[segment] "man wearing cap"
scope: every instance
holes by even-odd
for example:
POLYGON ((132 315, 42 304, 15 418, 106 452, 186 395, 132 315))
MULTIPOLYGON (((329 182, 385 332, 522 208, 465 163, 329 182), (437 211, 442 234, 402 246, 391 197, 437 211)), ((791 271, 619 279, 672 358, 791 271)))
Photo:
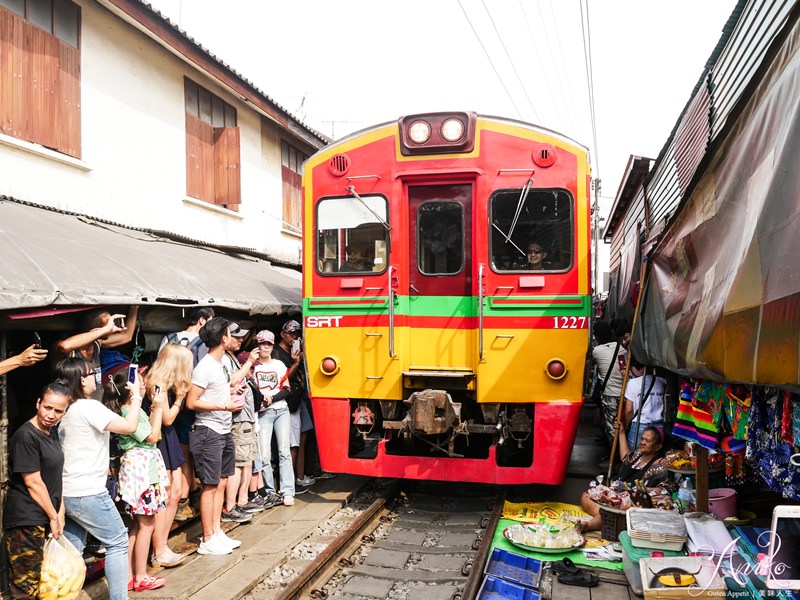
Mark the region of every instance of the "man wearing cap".
POLYGON ((256 337, 260 356, 254 367, 254 375, 257 385, 265 398, 259 412, 259 445, 263 468, 263 476, 268 495, 273 495, 277 490, 271 463, 271 451, 273 431, 277 442, 280 485, 280 493, 283 498, 283 504, 289 506, 294 505, 295 480, 290 451, 290 433, 291 425, 288 404, 285 399, 289 392, 288 372, 286 366, 279 360, 272 357, 275 339, 274 334, 267 330, 261 330, 256 337))
POLYGON ((249 330, 241 328, 236 324, 232 324, 229 329, 231 333, 231 342, 222 360, 231 373, 231 396, 232 400, 239 396, 244 397, 244 405, 241 411, 232 414, 232 432, 235 449, 235 474, 228 478, 225 500, 221 520, 240 523, 252 520, 252 513, 257 513, 265 508, 263 503, 248 502, 247 495, 253 462, 258 452, 257 436, 255 427, 256 415, 254 404, 253 392, 247 384, 246 377, 251 367, 257 360, 259 353, 258 347, 248 353, 238 353, 249 330), (241 356, 244 363, 244 367, 237 356, 241 356))
MULTIPOLYGON (((232 401, 230 388, 232 373, 221 363, 227 347, 232 344, 232 336, 229 328, 231 324, 226 318, 214 317, 201 328, 199 334, 209 349, 208 354, 201 359, 192 374, 192 386, 187 395, 186 406, 196 412, 195 422, 190 433, 189 444, 195 463, 195 471, 202 484, 200 499, 200 516, 203 533, 198 550, 198 554, 228 554, 242 543, 229 537, 221 530, 221 517, 227 479, 235 473, 235 448, 231 432, 232 412, 238 412, 244 405, 244 399, 238 397, 232 401)), ((238 374, 239 382, 244 375, 235 372, 234 379, 238 374)))

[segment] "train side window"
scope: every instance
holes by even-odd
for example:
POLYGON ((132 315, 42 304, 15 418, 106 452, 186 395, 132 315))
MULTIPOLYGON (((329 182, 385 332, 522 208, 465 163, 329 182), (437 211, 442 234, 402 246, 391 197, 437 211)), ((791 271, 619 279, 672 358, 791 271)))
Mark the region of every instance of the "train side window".
POLYGON ((566 271, 572 267, 574 249, 573 220, 574 204, 572 195, 565 189, 530 189, 526 195, 522 189, 497 190, 490 199, 490 252, 493 270, 500 272, 542 271, 566 271))
POLYGON ((377 195, 322 198, 317 205, 316 263, 318 272, 327 275, 347 273, 380 273, 385 271, 388 261, 388 250, 389 232, 387 219, 388 205, 385 197, 377 195))

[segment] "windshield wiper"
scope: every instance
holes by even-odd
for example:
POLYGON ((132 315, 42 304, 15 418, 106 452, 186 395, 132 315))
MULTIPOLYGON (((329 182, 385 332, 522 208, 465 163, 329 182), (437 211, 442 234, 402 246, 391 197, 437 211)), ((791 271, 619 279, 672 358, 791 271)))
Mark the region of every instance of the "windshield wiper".
POLYGON ((387 231, 391 231, 390 226, 382 217, 371 208, 355 190, 354 186, 348 186, 346 189, 372 214, 385 229, 387 231))

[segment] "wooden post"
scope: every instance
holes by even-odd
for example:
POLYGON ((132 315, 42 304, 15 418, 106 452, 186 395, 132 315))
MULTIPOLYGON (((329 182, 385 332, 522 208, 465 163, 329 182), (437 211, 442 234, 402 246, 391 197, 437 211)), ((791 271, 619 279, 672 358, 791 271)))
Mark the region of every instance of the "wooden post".
POLYGON ((697 445, 695 449, 696 457, 695 478, 696 510, 699 512, 708 512, 708 460, 709 452, 707 448, 697 445))

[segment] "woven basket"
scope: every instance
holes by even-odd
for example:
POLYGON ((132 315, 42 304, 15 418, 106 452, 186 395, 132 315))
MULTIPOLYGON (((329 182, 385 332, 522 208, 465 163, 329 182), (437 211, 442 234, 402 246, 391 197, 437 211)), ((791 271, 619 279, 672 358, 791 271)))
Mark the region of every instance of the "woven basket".
POLYGON ((625 510, 608 507, 600 505, 600 513, 602 525, 601 530, 601 538, 614 542, 618 541, 619 537, 619 533, 626 530, 627 523, 625 510))

